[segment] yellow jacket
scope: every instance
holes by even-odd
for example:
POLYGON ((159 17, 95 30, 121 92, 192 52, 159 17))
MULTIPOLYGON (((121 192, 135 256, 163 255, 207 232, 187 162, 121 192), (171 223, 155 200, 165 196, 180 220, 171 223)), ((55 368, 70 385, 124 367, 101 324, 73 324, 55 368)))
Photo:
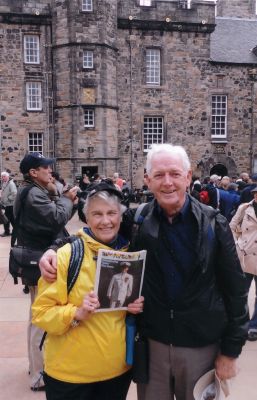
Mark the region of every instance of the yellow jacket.
MULTIPOLYGON (((93 315, 86 321, 80 322, 79 326, 73 328, 70 326, 76 311, 76 307, 81 305, 84 295, 94 288, 96 264, 95 258, 100 248, 110 249, 108 247, 99 243, 80 229, 78 235, 84 239, 85 252, 79 275, 75 284, 69 295, 67 295, 67 273, 71 252, 70 243, 58 250, 58 257, 57 278, 56 282, 49 284, 41 278, 38 287, 38 295, 32 307, 33 317, 32 322, 39 327, 48 332, 44 348, 44 369, 49 376, 62 381, 73 383, 87 383, 107 380, 118 376, 124 373, 129 369, 125 362, 125 311, 100 312, 93 315)), ((127 247, 120 250, 126 251, 127 247)))

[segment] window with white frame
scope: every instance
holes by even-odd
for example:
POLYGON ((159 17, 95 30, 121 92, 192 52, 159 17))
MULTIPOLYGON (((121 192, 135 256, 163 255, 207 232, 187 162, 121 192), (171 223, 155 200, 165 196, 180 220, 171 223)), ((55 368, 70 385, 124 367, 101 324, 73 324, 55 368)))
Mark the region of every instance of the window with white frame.
POLYGON ((211 107, 212 112, 211 119, 211 134, 212 138, 226 138, 227 136, 227 96, 225 95, 213 95, 212 98, 212 103, 211 107))
POLYGON ((189 5, 189 0, 178 0, 178 7, 181 8, 185 9, 190 8, 189 5))
POLYGON ((84 127, 87 127, 91 128, 95 126, 95 119, 94 110, 92 109, 84 109, 84 127))
POLYGON ((147 49, 146 52, 146 84, 155 85, 160 85, 160 50, 158 49, 147 49))
POLYGON ((25 35, 24 38, 24 63, 33 64, 39 64, 40 60, 39 47, 39 36, 35 35, 25 35))
POLYGON ((90 12, 93 11, 93 0, 82 0, 82 11, 90 12))
POLYGON ((148 151, 151 145, 154 144, 158 144, 163 143, 164 135, 164 124, 163 117, 157 116, 146 116, 145 118, 144 116, 143 137, 143 147, 144 151, 148 151))
POLYGON ((142 6, 151 6, 152 0, 140 0, 139 5, 142 6))
POLYGON ((93 53, 94 52, 90 50, 86 50, 84 51, 83 52, 83 68, 88 68, 92 69, 94 65, 93 53))
POLYGON ((34 82, 27 82, 26 85, 26 94, 27 110, 42 110, 42 105, 41 86, 41 82, 36 82, 32 81, 34 82))
POLYGON ((28 136, 28 149, 29 153, 34 152, 38 152, 41 154, 43 154, 43 133, 35 132, 30 132, 28 136))

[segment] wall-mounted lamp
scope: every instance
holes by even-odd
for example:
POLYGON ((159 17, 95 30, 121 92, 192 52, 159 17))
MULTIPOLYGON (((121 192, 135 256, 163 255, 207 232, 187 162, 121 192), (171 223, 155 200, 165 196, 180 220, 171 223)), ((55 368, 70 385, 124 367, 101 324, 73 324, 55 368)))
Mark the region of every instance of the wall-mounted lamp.
POLYGON ((87 147, 88 155, 89 158, 93 155, 94 151, 94 146, 92 146, 91 144, 87 147))

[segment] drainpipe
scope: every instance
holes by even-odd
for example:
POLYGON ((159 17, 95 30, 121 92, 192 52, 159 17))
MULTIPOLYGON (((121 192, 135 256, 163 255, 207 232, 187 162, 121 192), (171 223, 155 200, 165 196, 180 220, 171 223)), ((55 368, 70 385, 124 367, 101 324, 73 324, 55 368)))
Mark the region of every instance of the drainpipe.
POLYGON ((131 32, 129 32, 129 38, 128 42, 129 48, 129 54, 130 74, 130 82, 129 86, 130 96, 130 125, 129 129, 130 139, 130 160, 129 171, 130 179, 131 189, 133 189, 133 167, 132 169, 133 161, 133 113, 132 94, 132 49, 130 37, 131 32))

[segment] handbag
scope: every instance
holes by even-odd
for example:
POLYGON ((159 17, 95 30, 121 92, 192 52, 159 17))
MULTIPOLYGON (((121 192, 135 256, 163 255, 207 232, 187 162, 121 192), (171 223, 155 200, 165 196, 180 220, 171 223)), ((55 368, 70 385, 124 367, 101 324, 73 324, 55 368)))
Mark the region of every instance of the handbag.
POLYGON ((16 245, 11 248, 9 255, 9 273, 13 276, 15 285, 18 283, 18 277, 22 278, 22 282, 31 286, 36 286, 39 279, 41 275, 39 267, 39 260, 43 254, 43 250, 37 250, 26 247, 16 245))
POLYGON ((136 383, 144 384, 148 383, 149 379, 149 352, 148 341, 145 337, 138 333, 135 338, 134 347, 134 352, 132 372, 132 380, 136 383))

